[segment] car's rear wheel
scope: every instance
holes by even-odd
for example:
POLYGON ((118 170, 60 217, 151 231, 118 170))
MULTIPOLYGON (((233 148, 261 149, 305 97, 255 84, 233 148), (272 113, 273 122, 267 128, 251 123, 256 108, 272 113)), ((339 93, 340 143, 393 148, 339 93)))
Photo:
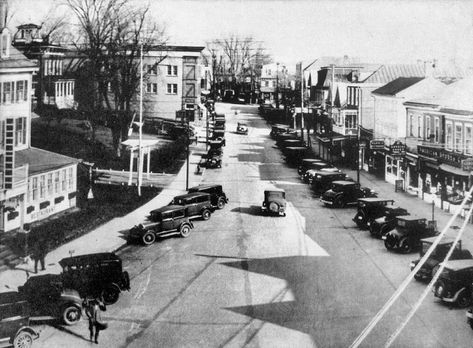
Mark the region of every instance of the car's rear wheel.
POLYGON ((407 238, 402 238, 399 244, 400 250, 404 253, 408 253, 412 251, 412 247, 407 238))
POLYGON ((224 208, 226 203, 223 197, 220 197, 218 200, 217 204, 217 208, 219 209, 223 209, 224 208))
POLYGON ((269 205, 269 211, 272 213, 278 213, 279 211, 279 205, 275 202, 271 202, 269 205))
POLYGON ((156 237, 154 233, 150 231, 148 231, 143 235, 142 240, 143 244, 148 246, 154 243, 156 239, 156 237))
POLYGON ((205 220, 209 220, 211 216, 211 214, 210 210, 206 209, 205 208, 202 212, 202 219, 205 220))
POLYGON ((191 229, 189 225, 185 224, 186 225, 181 225, 180 230, 180 236, 184 238, 188 237, 190 235, 191 231, 191 229))
POLYGON ((102 291, 101 295, 103 300, 106 305, 110 305, 116 303, 118 300, 120 292, 120 288, 116 284, 112 283, 113 284, 108 284, 102 291))
POLYGON ((81 309, 74 305, 68 305, 64 307, 63 308, 62 313, 61 318, 62 316, 62 320, 65 325, 73 325, 77 324, 80 320, 81 316, 81 309))
POLYGON ((392 250, 394 249, 396 245, 396 241, 394 237, 388 234, 384 242, 385 246, 387 250, 392 250))
POLYGON ((340 208, 344 208, 345 204, 343 199, 341 198, 343 197, 340 197, 336 199, 335 202, 335 206, 340 208))
POLYGON ((388 232, 389 234, 389 226, 386 224, 385 224, 381 226, 379 230, 379 235, 377 236, 381 237, 387 234, 388 232))
POLYGON ((13 341, 13 346, 16 348, 29 348, 31 347, 33 343, 33 339, 32 335, 28 332, 24 331, 22 331, 16 335, 13 341))

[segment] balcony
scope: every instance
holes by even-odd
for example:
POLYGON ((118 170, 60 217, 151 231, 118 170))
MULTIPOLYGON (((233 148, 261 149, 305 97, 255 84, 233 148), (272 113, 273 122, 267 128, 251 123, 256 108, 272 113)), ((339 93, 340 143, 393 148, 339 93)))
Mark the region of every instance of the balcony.
POLYGON ((338 125, 334 124, 332 129, 333 129, 334 132, 341 134, 345 136, 357 136, 358 132, 358 131, 357 127, 353 128, 354 127, 347 127, 344 125, 338 125))

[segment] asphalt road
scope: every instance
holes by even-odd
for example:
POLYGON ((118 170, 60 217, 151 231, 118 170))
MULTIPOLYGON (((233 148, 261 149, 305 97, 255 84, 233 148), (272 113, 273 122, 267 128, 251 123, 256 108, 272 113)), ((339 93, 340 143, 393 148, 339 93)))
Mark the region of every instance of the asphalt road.
MULTIPOLYGON (((209 221, 195 221, 195 228, 188 238, 166 237, 149 247, 131 245, 119 252, 132 278, 131 292, 122 294, 118 303, 109 307, 103 315, 110 327, 101 334, 99 346, 108 347, 348 347, 409 273, 409 264, 417 255, 401 255, 387 252, 381 241, 370 238, 368 232, 358 230, 351 220, 355 212, 354 208, 332 209, 324 207, 300 179, 295 168, 288 167, 269 135, 269 127, 257 114, 257 107, 221 104, 227 113, 226 144, 222 169, 210 169, 205 172, 204 182, 222 184, 231 202, 223 209, 214 213, 209 221), (287 217, 263 216, 260 211, 264 188, 278 187, 286 190, 288 204, 287 217), (237 121, 246 121, 249 126, 249 135, 239 135, 234 132, 237 121)), ((466 323, 464 310, 442 305, 430 295, 394 344, 395 347, 471 347, 473 332, 466 323)), ((425 284, 413 282, 395 305, 363 343, 363 347, 379 347, 383 345, 425 288, 425 284)), ((85 347, 90 346, 86 320, 73 327, 44 325, 37 347, 85 347)))

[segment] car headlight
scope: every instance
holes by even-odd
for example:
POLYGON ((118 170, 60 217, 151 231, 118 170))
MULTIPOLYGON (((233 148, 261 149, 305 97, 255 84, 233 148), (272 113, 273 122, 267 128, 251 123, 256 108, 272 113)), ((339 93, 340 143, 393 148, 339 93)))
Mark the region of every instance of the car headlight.
POLYGON ((410 265, 411 269, 415 268, 416 264, 413 262, 411 262, 410 265))

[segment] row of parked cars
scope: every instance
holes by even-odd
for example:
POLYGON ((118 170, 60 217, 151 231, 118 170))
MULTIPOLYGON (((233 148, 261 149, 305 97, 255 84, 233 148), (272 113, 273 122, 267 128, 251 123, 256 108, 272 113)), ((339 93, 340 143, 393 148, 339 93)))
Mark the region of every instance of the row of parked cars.
MULTIPOLYGON (((394 200, 377 197, 376 193, 368 188, 362 187, 337 168, 330 164, 316 158, 301 158, 308 155, 307 150, 298 149, 296 155, 288 149, 296 142, 287 142, 293 139, 300 141, 294 133, 290 133, 287 126, 276 125, 272 127, 270 135, 276 142, 287 157, 292 156, 288 163, 298 163, 298 173, 303 181, 310 185, 315 194, 320 195, 320 199, 323 204, 330 207, 342 208, 352 204, 358 208, 353 220, 360 229, 368 229, 372 237, 382 239, 387 250, 403 253, 419 251, 419 258, 410 263, 411 271, 415 268, 420 260, 438 237, 438 233, 435 221, 429 221, 425 218, 412 215, 404 208, 394 205, 394 200)), ((473 304, 473 258, 471 252, 463 248, 460 240, 456 245, 448 261, 444 263, 444 269, 433 287, 434 295, 444 302, 456 305, 460 307, 466 307, 473 304)), ((419 281, 430 280, 436 273, 454 242, 453 238, 444 236, 427 260, 415 275, 415 279, 419 281)), ((466 314, 470 325, 473 330, 473 309, 469 309, 466 314)))

